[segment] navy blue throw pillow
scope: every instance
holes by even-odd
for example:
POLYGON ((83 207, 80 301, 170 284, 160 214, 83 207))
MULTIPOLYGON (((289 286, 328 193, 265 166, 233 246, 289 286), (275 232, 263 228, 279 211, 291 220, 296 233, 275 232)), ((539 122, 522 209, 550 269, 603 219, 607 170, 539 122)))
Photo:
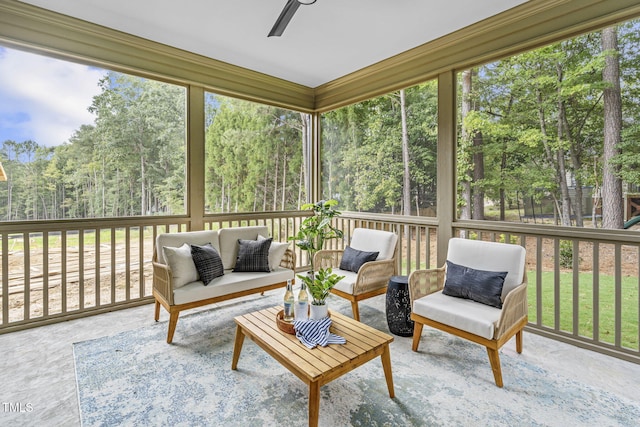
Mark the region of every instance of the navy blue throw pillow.
POLYGON ((224 270, 221 258, 217 250, 209 243, 205 245, 191 245, 191 251, 192 257, 201 281, 203 282, 206 287, 213 279, 224 275, 224 270))
POLYGON ((376 260, 380 252, 371 252, 361 251, 347 246, 344 250, 339 268, 342 270, 351 271, 357 273, 363 264, 367 262, 376 260))
POLYGON ((447 260, 446 279, 443 294, 450 296, 468 299, 501 309, 502 305, 501 294, 505 278, 508 272, 496 272, 474 269, 453 263, 447 260))

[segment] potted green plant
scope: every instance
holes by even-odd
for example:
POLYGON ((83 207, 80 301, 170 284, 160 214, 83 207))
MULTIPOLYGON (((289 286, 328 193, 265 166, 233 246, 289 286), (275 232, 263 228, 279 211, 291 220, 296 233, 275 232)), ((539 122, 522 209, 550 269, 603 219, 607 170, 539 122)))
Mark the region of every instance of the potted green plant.
POLYGON ((322 249, 326 240, 342 238, 343 232, 333 226, 332 220, 341 214, 334 207, 339 203, 334 199, 326 201, 322 200, 316 203, 303 204, 302 209, 313 209, 313 215, 303 220, 297 234, 288 239, 295 241, 296 246, 308 253, 311 269, 307 275, 297 275, 305 283, 313 299, 310 305, 310 311, 316 311, 315 306, 322 306, 325 314, 319 318, 326 316, 326 299, 330 291, 344 276, 335 275, 330 268, 315 270, 314 263, 315 254, 322 249))
POLYGON ((328 308, 326 302, 326 300, 331 290, 345 276, 340 276, 332 272, 332 268, 320 269, 316 274, 306 275, 297 275, 303 281, 312 297, 312 300, 310 306, 310 319, 320 319, 328 315, 328 308))
POLYGON ((311 266, 311 271, 315 271, 314 266, 314 257, 317 252, 323 248, 325 241, 332 239, 343 238, 343 232, 332 225, 333 218, 339 216, 341 213, 334 208, 339 202, 332 199, 327 201, 322 200, 316 203, 309 203, 302 206, 302 210, 313 209, 313 215, 304 219, 301 224, 298 233, 287 240, 294 240, 297 246, 308 253, 309 259, 311 266))

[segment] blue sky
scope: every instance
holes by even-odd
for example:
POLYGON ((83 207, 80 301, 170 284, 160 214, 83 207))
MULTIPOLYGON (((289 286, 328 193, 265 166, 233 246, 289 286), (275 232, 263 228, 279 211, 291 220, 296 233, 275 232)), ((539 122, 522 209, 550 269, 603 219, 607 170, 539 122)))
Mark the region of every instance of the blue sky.
POLYGON ((53 146, 65 143, 82 124, 91 124, 95 121, 93 115, 87 111, 93 97, 99 93, 98 80, 106 74, 105 70, 12 49, 0 47, 0 143, 10 139, 19 142, 32 139, 40 145, 53 146))

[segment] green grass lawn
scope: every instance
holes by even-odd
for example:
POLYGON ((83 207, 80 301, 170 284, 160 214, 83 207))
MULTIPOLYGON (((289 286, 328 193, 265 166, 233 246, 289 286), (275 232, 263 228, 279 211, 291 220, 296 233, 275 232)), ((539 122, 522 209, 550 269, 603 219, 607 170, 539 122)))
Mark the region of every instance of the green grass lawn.
MULTIPOLYGON (((587 273, 580 273, 578 283, 578 335, 594 339, 593 327, 595 314, 599 317, 599 340, 613 344, 615 341, 615 286, 613 276, 599 275, 599 309, 594 315, 593 292, 593 274, 587 273)), ((638 350, 639 320, 639 296, 638 279, 634 277, 623 277, 621 283, 621 346, 638 350)), ((574 294, 573 289, 573 273, 560 273, 559 297, 560 329, 571 333, 574 329, 573 320, 574 294)), ((542 272, 541 302, 541 322, 543 326, 554 327, 555 300, 554 293, 554 276, 552 272, 542 272)), ((528 280, 529 322, 537 323, 536 296, 536 272, 528 272, 528 280)))
MULTIPOLYGON (((24 242, 21 233, 14 238, 8 241, 9 251, 24 251, 24 242)), ((43 248, 43 236, 39 233, 33 233, 29 240, 29 247, 33 250, 43 248)), ((93 246, 96 242, 96 229, 92 230, 85 230, 83 234, 83 244, 86 246, 93 246)), ((111 243, 113 229, 109 228, 100 229, 99 237, 101 243, 106 244, 111 243)), ((67 247, 78 247, 80 243, 80 235, 77 233, 67 233, 66 242, 67 247)), ((51 233, 48 237, 48 243, 49 247, 60 247, 62 239, 60 234, 51 233)), ((114 233, 116 242, 123 242, 126 238, 126 228, 116 228, 114 233)), ((138 240, 140 231, 139 228, 132 228, 129 235, 131 240, 138 240)), ((145 238, 152 238, 152 227, 145 227, 145 238)))

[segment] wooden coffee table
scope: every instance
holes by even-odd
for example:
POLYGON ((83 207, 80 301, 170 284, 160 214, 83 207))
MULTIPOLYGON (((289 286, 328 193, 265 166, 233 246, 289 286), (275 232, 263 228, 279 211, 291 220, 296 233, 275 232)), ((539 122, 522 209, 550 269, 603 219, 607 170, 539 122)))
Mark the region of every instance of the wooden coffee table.
POLYGON ((248 337, 309 386, 309 426, 318 426, 320 396, 320 387, 373 359, 380 355, 390 397, 394 398, 394 394, 389 345, 394 340, 391 336, 336 312, 330 311, 332 323, 330 331, 345 338, 346 344, 336 345, 332 344, 325 347, 307 348, 293 335, 281 331, 276 325, 276 315, 283 307, 274 307, 243 315, 234 318, 237 326, 232 363, 232 369, 236 371, 245 335, 248 337))

